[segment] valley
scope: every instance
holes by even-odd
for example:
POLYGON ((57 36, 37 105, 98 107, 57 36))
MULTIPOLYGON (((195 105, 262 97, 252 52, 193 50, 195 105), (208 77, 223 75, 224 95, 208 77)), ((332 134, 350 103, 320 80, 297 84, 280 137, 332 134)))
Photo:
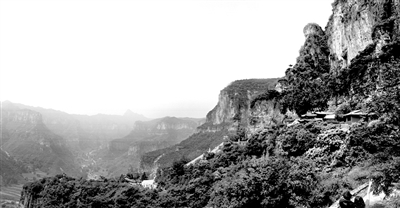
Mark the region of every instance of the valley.
POLYGON ((2 118, 1 123, 2 127, 1 160, 1 199, 11 205, 19 201, 20 193, 23 184, 40 180, 46 177, 52 177, 58 174, 65 174, 90 180, 98 180, 104 177, 118 177, 123 174, 139 172, 146 172, 150 175, 152 170, 140 168, 140 158, 145 153, 174 145, 188 137, 196 131, 197 127, 203 123, 204 119, 168 117, 150 120, 145 117, 140 117, 128 110, 123 116, 107 115, 85 116, 68 114, 54 110, 17 104, 7 101, 2 103, 2 118))

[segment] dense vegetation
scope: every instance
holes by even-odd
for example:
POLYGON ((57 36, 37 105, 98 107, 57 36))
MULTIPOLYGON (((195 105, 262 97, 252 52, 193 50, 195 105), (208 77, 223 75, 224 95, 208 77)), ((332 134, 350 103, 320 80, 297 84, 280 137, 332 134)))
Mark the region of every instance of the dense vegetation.
POLYGON ((39 207, 130 207, 134 206, 141 207, 152 207, 151 205, 155 202, 154 199, 156 195, 154 191, 144 189, 130 186, 126 183, 122 183, 122 179, 118 181, 117 179, 106 179, 102 181, 89 181, 82 179, 77 179, 69 177, 65 175, 58 175, 54 177, 42 179, 29 186, 24 186, 23 196, 21 196, 22 202, 30 199, 24 197, 31 197, 34 199, 39 199, 40 203, 39 207), (35 193, 30 196, 24 195, 24 193, 35 193))
POLYGON ((43 179, 25 187, 27 193, 33 193, 32 197, 40 198, 42 207, 49 207, 53 205, 69 207, 92 207, 98 205, 105 207, 200 207, 210 206, 215 207, 295 207, 299 206, 312 207, 324 207, 335 201, 344 189, 351 189, 367 181, 371 174, 378 180, 384 182, 385 186, 377 186, 376 189, 388 190, 390 183, 399 176, 400 154, 400 141, 398 137, 398 131, 390 128, 387 123, 380 123, 368 128, 365 124, 354 125, 350 132, 342 131, 332 124, 313 122, 290 127, 271 127, 251 137, 245 143, 230 141, 226 141, 220 153, 207 153, 204 160, 194 165, 186 166, 187 160, 181 160, 174 162, 172 166, 161 169, 157 174, 158 190, 149 190, 138 187, 131 187, 121 179, 105 179, 98 181, 77 180, 64 176, 43 179), (345 174, 356 168, 369 171, 359 171, 354 175, 345 174), (332 169, 338 170, 332 173, 332 169))
POLYGON ((300 54, 295 65, 287 69, 285 78, 287 82, 286 89, 283 96, 283 102, 285 106, 300 115, 305 113, 310 110, 315 109, 323 109, 327 107, 327 103, 330 95, 329 90, 326 86, 326 82, 329 77, 329 71, 330 67, 329 62, 329 50, 327 44, 327 39, 324 33, 320 27, 316 25, 309 25, 305 28, 310 27, 319 32, 312 33, 307 36, 305 43, 300 50, 300 54))
POLYGON ((25 171, 26 171, 26 169, 23 164, 22 164, 14 159, 8 155, 7 154, 7 153, 0 149, 0 162, 1 166, 0 173, 0 186, 6 186, 10 184, 15 184, 23 180, 22 177, 21 173, 25 171))

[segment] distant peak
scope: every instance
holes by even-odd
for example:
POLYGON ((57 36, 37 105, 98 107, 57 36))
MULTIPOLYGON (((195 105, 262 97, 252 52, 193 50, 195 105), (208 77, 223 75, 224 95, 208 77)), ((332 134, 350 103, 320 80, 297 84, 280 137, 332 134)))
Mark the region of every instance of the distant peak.
POLYGON ((13 103, 7 100, 2 102, 1 103, 1 108, 6 109, 18 109, 18 107, 13 103))
POLYGON ((140 114, 135 113, 129 109, 122 115, 125 117, 129 117, 138 119, 143 120, 148 120, 146 117, 140 114))
POLYGON ((129 116, 127 117, 131 116, 135 116, 136 114, 129 109, 124 113, 124 116, 129 116))

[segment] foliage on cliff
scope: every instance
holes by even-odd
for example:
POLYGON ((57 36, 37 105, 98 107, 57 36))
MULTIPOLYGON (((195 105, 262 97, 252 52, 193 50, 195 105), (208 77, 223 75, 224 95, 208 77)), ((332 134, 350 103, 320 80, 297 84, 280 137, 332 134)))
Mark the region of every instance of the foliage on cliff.
POLYGON ((328 78, 330 66, 329 63, 329 49, 328 49, 326 36, 320 27, 316 25, 307 25, 305 29, 306 39, 304 44, 300 50, 300 53, 295 65, 287 69, 285 78, 287 82, 286 90, 284 91, 283 100, 284 106, 292 110, 296 111, 296 113, 300 115, 305 113, 310 110, 317 109, 322 109, 327 107, 327 102, 329 99, 330 94, 328 89, 325 84, 328 78))

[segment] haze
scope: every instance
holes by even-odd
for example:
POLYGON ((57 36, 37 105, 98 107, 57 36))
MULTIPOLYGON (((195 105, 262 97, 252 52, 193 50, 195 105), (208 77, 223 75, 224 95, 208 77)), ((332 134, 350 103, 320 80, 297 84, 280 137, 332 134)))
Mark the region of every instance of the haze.
POLYGON ((1 0, 0 5, 0 99, 30 105, 54 109, 77 114, 122 114, 128 109, 151 118, 167 116, 190 117, 203 117, 217 104, 219 92, 232 81, 240 79, 282 77, 289 64, 294 64, 300 48, 304 41, 303 28, 307 23, 315 22, 324 28, 331 12, 331 4, 334 0, 301 0, 229 1, 106 1, 29 1, 1 0))

